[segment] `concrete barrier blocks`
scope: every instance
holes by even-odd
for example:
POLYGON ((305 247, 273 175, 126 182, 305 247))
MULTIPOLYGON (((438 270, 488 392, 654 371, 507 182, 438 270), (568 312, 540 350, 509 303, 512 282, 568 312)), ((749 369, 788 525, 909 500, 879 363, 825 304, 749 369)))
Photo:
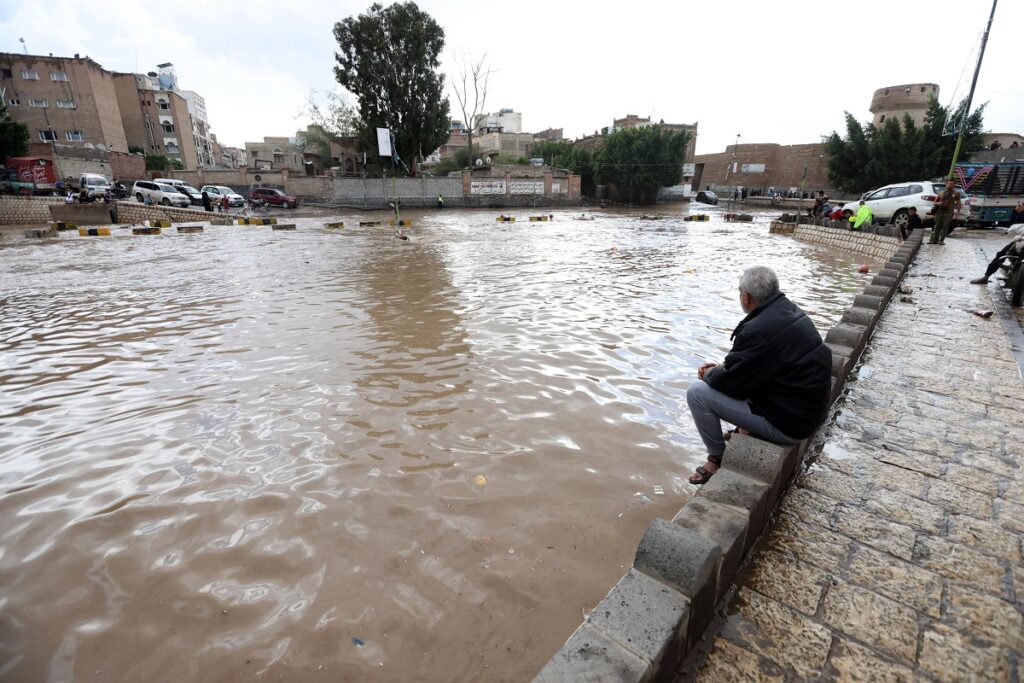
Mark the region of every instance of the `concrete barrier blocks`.
POLYGON ((796 466, 797 447, 776 444, 743 434, 733 434, 729 442, 723 461, 723 470, 736 472, 769 485, 767 505, 770 511, 796 466))
POLYGON ((716 544, 721 551, 715 576, 716 588, 716 602, 724 595, 737 571, 744 554, 746 537, 749 524, 749 514, 745 511, 723 505, 702 497, 695 497, 690 500, 674 518, 673 522, 698 534, 716 544))
POLYGON ((535 683, 573 683, 577 682, 646 683, 652 680, 653 671, 649 662, 642 659, 633 652, 588 623, 583 623, 534 679, 535 683))
POLYGON ((666 668, 675 670, 686 651, 685 640, 690 613, 690 600, 675 589, 635 569, 631 569, 616 585, 590 615, 589 620, 591 624, 650 663, 655 670, 666 668))
MULTIPOLYGON (((750 517, 744 552, 746 552, 759 535, 767 516, 767 502, 770 486, 763 482, 758 481, 723 467, 702 487, 696 496, 746 511, 750 517)), ((723 461, 727 461, 728 453, 723 461)))
POLYGON ((825 340, 829 345, 836 345, 846 347, 853 349, 854 355, 858 355, 863 348, 866 342, 868 334, 868 330, 866 326, 840 322, 827 333, 825 340))
MULTIPOLYGON (((721 551, 717 544, 688 529, 663 519, 655 519, 649 526, 639 544, 634 559, 634 568, 673 587, 690 600, 690 610, 687 643, 694 643, 711 619, 715 605, 717 574, 721 551)), ((711 481, 718 478, 720 471, 711 481)))

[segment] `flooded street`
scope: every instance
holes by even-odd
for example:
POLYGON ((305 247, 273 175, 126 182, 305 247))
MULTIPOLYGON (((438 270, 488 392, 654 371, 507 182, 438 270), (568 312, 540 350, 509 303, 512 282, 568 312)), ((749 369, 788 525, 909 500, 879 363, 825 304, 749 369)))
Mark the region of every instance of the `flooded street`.
POLYGON ((767 214, 752 224, 725 224, 716 209, 690 207, 714 213, 712 222, 682 222, 682 205, 658 210, 661 220, 640 220, 640 212, 599 211, 593 221, 572 220, 580 211, 557 210, 553 222, 529 223, 523 209, 514 225, 494 222, 500 210, 415 212, 409 241, 396 240, 387 227, 357 227, 369 214, 343 213, 344 230, 325 230, 321 218, 299 218, 297 232, 276 232, 267 227, 207 227, 204 234, 133 237, 122 227, 111 238, 66 237, 45 243, 6 236, 0 251, 0 680, 231 680, 517 681, 531 678, 628 567, 640 536, 653 517, 672 517, 692 492, 685 476, 704 459, 684 398, 700 361, 721 359, 741 313, 735 289, 742 268, 761 263, 776 268, 784 291, 810 313, 823 335, 871 276, 855 273, 859 257, 768 234, 767 214))

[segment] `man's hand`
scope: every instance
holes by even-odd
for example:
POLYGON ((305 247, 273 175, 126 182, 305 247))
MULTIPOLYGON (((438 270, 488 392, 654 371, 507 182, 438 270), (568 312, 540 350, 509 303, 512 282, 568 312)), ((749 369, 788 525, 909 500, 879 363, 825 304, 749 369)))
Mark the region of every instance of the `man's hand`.
POLYGON ((701 365, 698 369, 698 379, 703 380, 707 371, 716 367, 720 364, 712 362, 708 362, 701 365))

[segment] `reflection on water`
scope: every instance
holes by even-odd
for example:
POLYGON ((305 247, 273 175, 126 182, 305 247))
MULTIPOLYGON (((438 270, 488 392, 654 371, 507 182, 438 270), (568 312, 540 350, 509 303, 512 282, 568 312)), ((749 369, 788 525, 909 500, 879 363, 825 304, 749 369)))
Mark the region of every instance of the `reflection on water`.
POLYGON ((523 680, 533 675, 628 566, 638 538, 652 518, 673 516, 691 492, 683 478, 702 458, 683 399, 698 363, 721 357, 740 314, 735 285, 742 268, 760 262, 777 268, 785 289, 825 330, 863 283, 852 257, 767 234, 767 224, 683 223, 673 208, 658 222, 611 211, 583 223, 564 211, 551 223, 495 224, 493 212, 424 212, 404 243, 380 227, 325 231, 320 220, 300 219, 295 234, 254 227, 209 227, 203 235, 62 240, 48 244, 8 239, 0 252, 0 583, 0 678, 7 680, 218 680, 241 678, 360 680, 523 680))

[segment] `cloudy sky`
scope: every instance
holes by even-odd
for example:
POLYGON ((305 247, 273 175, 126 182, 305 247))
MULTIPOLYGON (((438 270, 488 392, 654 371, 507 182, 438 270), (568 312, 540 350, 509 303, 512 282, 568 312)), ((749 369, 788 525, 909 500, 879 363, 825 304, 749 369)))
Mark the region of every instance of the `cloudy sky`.
MULTIPOLYGON (((527 132, 560 126, 570 138, 590 133, 629 113, 680 123, 699 122, 698 153, 720 151, 740 133, 742 142, 809 143, 842 126, 844 109, 866 121, 872 92, 882 86, 922 82, 939 83, 942 103, 966 94, 977 49, 991 5, 988 0, 954 1, 861 0, 853 4, 826 0, 734 0, 613 3, 533 1, 496 3, 447 0, 424 0, 418 4, 446 30, 445 73, 455 73, 455 53, 487 54, 494 69, 487 110, 511 107, 521 113, 527 132)), ((266 135, 290 135, 305 124, 300 113, 311 91, 333 90, 334 22, 368 9, 369 0, 304 0, 288 3, 259 0, 178 0, 168 3, 98 0, 0 0, 0 51, 22 52, 21 36, 31 54, 89 55, 110 71, 151 71, 160 62, 174 62, 181 85, 205 96, 212 128, 222 142, 238 146, 266 135)), ((1024 132, 1024 56, 1018 46, 1024 25, 1024 1, 1000 1, 974 102, 988 102, 985 128, 997 132, 1024 132)))

